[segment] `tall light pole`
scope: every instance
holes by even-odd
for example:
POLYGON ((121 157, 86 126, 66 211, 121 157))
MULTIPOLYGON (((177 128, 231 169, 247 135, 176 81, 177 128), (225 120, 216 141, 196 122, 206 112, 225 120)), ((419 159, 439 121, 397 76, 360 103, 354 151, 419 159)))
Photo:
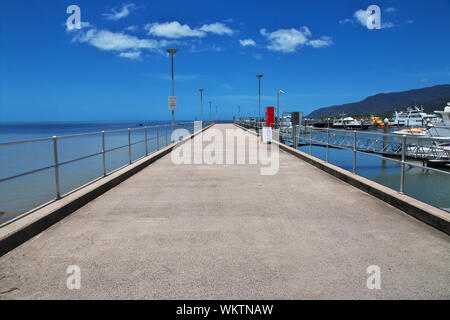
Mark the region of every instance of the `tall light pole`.
POLYGON ((281 90, 280 89, 277 93, 277 115, 278 121, 280 121, 279 112, 279 100, 280 94, 285 94, 285 92, 281 90))
POLYGON ((261 121, 260 112, 260 106, 261 98, 260 100, 261 92, 261 88, 260 84, 261 82, 261 78, 264 76, 262 75, 257 75, 256 77, 258 78, 259 82, 259 102, 258 117, 258 121, 257 132, 259 136, 259 126, 261 121))
MULTIPOLYGON (((171 56, 171 66, 172 71, 171 75, 172 83, 172 98, 174 95, 174 58, 173 58, 175 53, 179 52, 178 51, 177 49, 167 49, 167 51, 171 56)), ((174 111, 172 108, 172 130, 174 126, 174 111)))
POLYGON ((201 120, 203 123, 203 107, 202 98, 204 89, 199 89, 201 96, 201 120))

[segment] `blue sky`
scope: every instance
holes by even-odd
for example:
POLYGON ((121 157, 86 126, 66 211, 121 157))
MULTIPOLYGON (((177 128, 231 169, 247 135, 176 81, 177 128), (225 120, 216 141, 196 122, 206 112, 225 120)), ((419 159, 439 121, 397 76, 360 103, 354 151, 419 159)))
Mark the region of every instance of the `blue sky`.
POLYGON ((218 105, 220 119, 231 119, 241 107, 241 114, 258 113, 258 85, 256 74, 262 73, 262 107, 276 105, 276 92, 280 89, 286 92, 280 99, 281 110, 310 112, 316 108, 357 101, 376 93, 406 90, 450 82, 450 18, 450 2, 446 0, 422 1, 277 1, 230 0, 224 1, 203 0, 143 1, 42 1, 17 0, 0 2, 0 121, 38 121, 170 119, 166 98, 171 94, 170 59, 164 50, 171 47, 180 49, 175 56, 175 94, 178 98, 177 120, 200 118, 200 87, 205 89, 205 118, 209 117, 208 101, 212 101, 213 110, 218 105), (381 30, 370 30, 364 26, 364 15, 358 10, 365 10, 370 4, 381 7, 381 30), (67 7, 73 4, 80 6, 82 30, 67 30, 67 7))

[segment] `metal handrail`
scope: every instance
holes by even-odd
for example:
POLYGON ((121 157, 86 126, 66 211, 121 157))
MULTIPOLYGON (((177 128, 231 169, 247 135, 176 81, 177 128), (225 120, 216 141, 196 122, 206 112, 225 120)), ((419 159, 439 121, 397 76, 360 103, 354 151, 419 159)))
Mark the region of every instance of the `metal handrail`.
MULTIPOLYGON (((16 145, 29 143, 49 141, 53 141, 53 150, 54 164, 40 168, 24 172, 11 176, 3 178, 0 178, 0 183, 13 180, 22 177, 37 173, 54 168, 55 172, 56 199, 61 198, 61 192, 59 172, 59 167, 72 163, 80 161, 97 156, 102 155, 103 177, 107 176, 108 174, 106 167, 106 154, 124 148, 129 148, 129 159, 127 166, 144 157, 149 155, 148 146, 148 141, 157 140, 157 144, 155 152, 161 149, 160 141, 164 136, 162 133, 160 136, 160 128, 165 128, 165 137, 166 142, 165 147, 169 144, 168 129, 173 124, 165 124, 163 125, 147 126, 139 128, 132 128, 106 131, 86 133, 62 136, 55 136, 51 137, 18 141, 0 143, 0 147, 16 145), (100 134, 102 138, 102 150, 100 151, 77 158, 68 160, 62 162, 58 160, 58 141, 60 140, 90 136, 95 136, 100 134), (122 133, 124 132, 128 132, 128 143, 120 146, 108 149, 105 148, 105 134, 122 133), (132 151, 131 147, 145 142, 145 156, 135 160, 132 159, 132 151), (131 142, 131 131, 144 130, 145 138, 137 141, 131 142), (156 129, 156 136, 148 136, 148 129, 156 129)), ((194 130, 193 122, 183 122, 181 123, 175 123, 173 127, 192 125, 190 130, 194 130)), ((109 173, 116 171, 114 170, 109 173)))
MULTIPOLYGON (((76 134, 72 135, 57 136, 58 140, 66 139, 71 138, 76 138, 80 137, 89 136, 99 135, 103 133, 107 134, 112 133, 116 133, 127 132, 128 130, 135 131, 156 128, 160 127, 173 126, 170 124, 163 124, 165 125, 146 126, 137 128, 123 129, 114 130, 108 131, 93 132, 76 134)), ((45 137, 43 138, 33 139, 16 141, 8 142, 0 142, 0 146, 7 146, 28 143, 50 141, 55 137, 45 137)), ((181 123, 175 123, 174 126, 179 126, 187 124, 191 124, 193 122, 183 122, 181 123)))
MULTIPOLYGON (((356 153, 362 154, 377 158, 384 160, 388 160, 392 162, 400 163, 401 165, 402 161, 403 160, 394 159, 396 158, 387 157, 372 153, 363 151, 356 149, 356 153)), ((446 174, 450 175, 450 172, 441 170, 434 168, 430 167, 426 167, 415 163, 406 161, 405 163, 408 165, 417 167, 425 169, 432 171, 446 174)), ((338 149, 340 149, 348 151, 354 151, 353 147, 345 147, 333 144, 330 143, 329 146, 338 149)), ((317 140, 312 140, 313 143, 318 144, 325 146, 327 145, 321 141, 317 140)))
MULTIPOLYGON (((323 128, 317 128, 310 126, 302 126, 300 127, 309 128, 313 130, 313 131, 324 132, 330 131, 337 132, 347 133, 352 132, 357 132, 358 134, 367 135, 381 136, 397 138, 401 136, 396 134, 388 133, 364 131, 350 130, 339 129, 323 128)), ((424 140, 437 141, 449 141, 450 143, 450 138, 446 138, 438 137, 440 138, 430 137, 419 137, 407 136, 407 138, 424 140)))
MULTIPOLYGON (((292 134, 290 134, 288 138, 292 138, 293 146, 295 146, 299 140, 305 141, 306 144, 309 144, 309 151, 312 156, 312 145, 321 145, 326 147, 326 162, 329 163, 329 149, 330 147, 353 152, 353 174, 356 174, 357 163, 356 162, 356 154, 362 154, 397 163, 399 163, 401 167, 400 182, 400 193, 404 194, 405 176, 405 167, 407 166, 420 168, 434 172, 450 175, 450 172, 429 167, 424 166, 413 162, 407 161, 407 156, 406 152, 407 146, 406 142, 407 138, 428 141, 437 141, 441 142, 450 141, 450 139, 441 138, 437 139, 430 137, 409 137, 406 135, 397 135, 389 133, 363 132, 359 132, 355 130, 351 130, 323 128, 315 128, 311 126, 306 126, 300 125, 292 127, 292 134), (357 135, 363 135, 379 136, 382 138, 402 138, 401 147, 400 160, 366 151, 362 151, 357 145, 357 135), (330 143, 330 132, 332 133, 336 132, 340 133, 353 134, 353 143, 349 146, 344 146, 330 143), (314 140, 312 136, 313 132, 327 133, 326 141, 314 140)), ((245 127, 257 128, 257 124, 255 121, 243 121, 241 120, 236 122, 245 127)), ((284 134, 279 134, 282 139, 284 134)), ((385 142, 381 138, 379 142, 385 142)), ((446 151, 450 154, 450 151, 446 151)))
MULTIPOLYGON (((312 126, 304 126, 302 125, 297 127, 312 129, 313 131, 324 132, 330 131, 337 132, 347 133, 356 131, 357 133, 365 135, 383 136, 392 137, 397 137, 397 138, 401 135, 398 135, 390 133, 372 132, 368 131, 364 131, 348 130, 342 129, 320 128, 316 128, 312 126)), ((409 137, 411 138, 424 140, 441 141, 439 142, 445 141, 449 141, 450 143, 450 138, 446 139, 441 137, 437 138, 431 137, 409 137)), ((256 127, 256 125, 257 121, 250 121, 246 122, 241 120, 236 122, 242 125, 255 124, 251 127, 256 127)), ((261 127, 261 122, 259 127, 261 127)))

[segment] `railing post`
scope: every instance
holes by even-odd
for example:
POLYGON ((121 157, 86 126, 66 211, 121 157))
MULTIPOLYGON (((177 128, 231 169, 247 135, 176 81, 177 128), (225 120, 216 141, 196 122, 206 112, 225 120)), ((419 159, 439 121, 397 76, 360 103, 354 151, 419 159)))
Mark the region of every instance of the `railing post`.
POLYGON ((106 132, 102 131, 102 154, 103 170, 103 176, 106 176, 106 165, 105 144, 105 133, 106 132))
POLYGON ((157 144, 157 150, 161 149, 160 148, 159 133, 159 126, 156 127, 156 132, 157 138, 156 136, 157 144))
POLYGON ((53 136, 53 142, 54 156, 55 174, 56 194, 56 199, 60 199, 61 197, 60 183, 59 170, 58 152, 57 141, 57 137, 55 136, 53 136))
POLYGON ((148 155, 148 138, 147 125, 145 128, 145 151, 147 157, 148 155))
POLYGON ((129 155, 129 164, 133 163, 132 162, 131 151, 131 130, 132 129, 128 128, 128 139, 129 155))
POLYGON ((168 144, 168 128, 167 130, 168 126, 165 127, 166 139, 166 147, 168 144))
POLYGON ((295 124, 293 127, 292 133, 293 131, 293 135, 292 139, 293 143, 293 148, 297 149, 298 148, 297 133, 297 127, 295 124))
POLYGON ((357 138, 357 134, 356 130, 352 132, 354 133, 353 153, 353 174, 357 173, 356 172, 356 146, 357 138))
POLYGON ((406 135, 403 135, 402 144, 402 149, 401 168, 401 172, 400 189, 400 193, 402 194, 404 193, 405 167, 406 149, 406 135))
POLYGON ((310 155, 312 155, 312 127, 310 127, 310 140, 309 138, 310 142, 310 149, 309 147, 310 151, 310 155))
POLYGON ((327 137, 326 152, 326 161, 328 164, 329 160, 329 133, 330 129, 328 127, 327 130, 327 137))
POLYGON ((192 127, 191 125, 192 129, 192 134, 194 134, 194 122, 192 122, 192 127))

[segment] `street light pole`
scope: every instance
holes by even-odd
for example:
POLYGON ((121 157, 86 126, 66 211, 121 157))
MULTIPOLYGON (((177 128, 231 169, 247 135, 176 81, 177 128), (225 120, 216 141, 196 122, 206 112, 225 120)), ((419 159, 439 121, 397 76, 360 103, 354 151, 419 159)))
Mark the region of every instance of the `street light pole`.
MULTIPOLYGON (((171 56, 171 67, 172 73, 171 71, 172 87, 172 96, 174 96, 174 54, 178 52, 178 50, 176 49, 167 49, 167 51, 171 56)), ((174 123, 174 110, 172 110, 172 129, 173 131, 174 123)))
POLYGON ((280 89, 277 93, 277 115, 278 121, 280 121, 279 112, 279 100, 280 94, 285 94, 285 92, 281 90, 280 89))
POLYGON ((204 89, 199 89, 199 90, 201 94, 201 120, 203 124, 203 107, 202 98, 204 89))
POLYGON ((261 120, 260 114, 260 110, 261 98, 260 100, 261 92, 260 84, 261 82, 261 78, 264 76, 262 75, 257 75, 256 77, 258 78, 259 82, 259 104, 258 115, 258 119, 257 132, 259 136, 259 127, 261 120))

